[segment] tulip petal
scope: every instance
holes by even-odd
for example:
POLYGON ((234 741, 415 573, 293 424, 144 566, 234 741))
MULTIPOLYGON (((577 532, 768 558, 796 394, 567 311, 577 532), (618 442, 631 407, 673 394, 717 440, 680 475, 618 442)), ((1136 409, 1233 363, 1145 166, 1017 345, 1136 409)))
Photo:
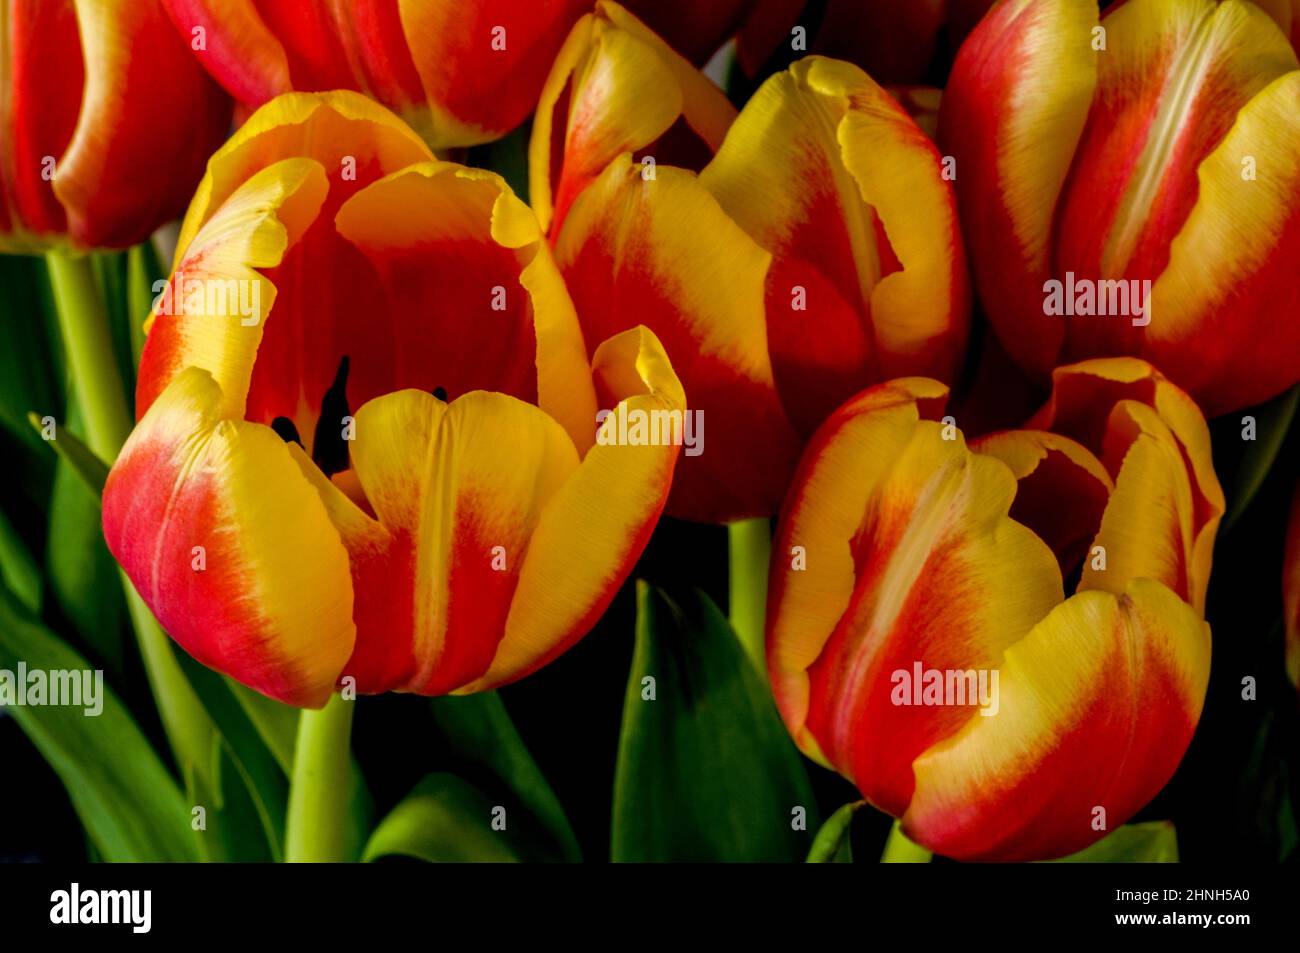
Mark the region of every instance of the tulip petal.
POLYGON ((1067 576, 1079 563, 1099 529, 1114 483, 1102 463, 1082 445, 1066 437, 1044 431, 1017 430, 998 432, 970 441, 972 451, 1001 459, 1011 470, 1019 483, 1010 513, 1011 518, 1033 530, 1056 553, 1063 576, 1067 576))
POLYGON ((578 466, 577 452, 562 428, 537 408, 502 394, 475 391, 447 404, 422 391, 405 390, 370 401, 357 412, 352 462, 366 498, 389 537, 384 569, 386 585, 375 587, 358 578, 358 617, 373 623, 360 627, 355 653, 345 669, 364 693, 397 690, 443 695, 483 675, 493 658, 536 524, 544 507, 578 466), (386 616, 387 626, 372 621, 386 616))
POLYGON ((161 0, 180 35, 192 44, 202 39, 202 48, 194 50, 197 59, 212 76, 241 103, 249 107, 256 107, 294 88, 286 49, 271 31, 253 0, 161 0))
POLYGON ((919 378, 894 381, 867 389, 832 415, 809 442, 792 484, 775 536, 769 588, 767 635, 767 665, 777 704, 798 747, 820 763, 830 765, 806 726, 809 703, 808 669, 821 653, 850 603, 855 589, 856 567, 851 542, 873 497, 886 476, 889 467, 910 441, 919 420, 939 417, 948 389, 938 382, 919 378), (809 564, 799 569, 801 558, 809 564))
MULTIPOLYGON (((392 388, 392 380, 366 391, 361 384, 375 385, 369 369, 391 348, 390 336, 375 334, 362 318, 375 312, 374 290, 379 283, 372 265, 356 247, 336 232, 334 214, 354 193, 387 174, 431 156, 421 140, 393 114, 356 93, 338 92, 325 94, 285 94, 256 112, 212 159, 181 229, 175 271, 183 276, 192 271, 199 282, 243 281, 258 283, 264 320, 238 328, 248 343, 235 347, 229 322, 214 322, 200 315, 178 319, 185 333, 145 347, 138 389, 141 407, 164 387, 178 368, 193 365, 208 367, 220 380, 229 400, 247 398, 245 416, 266 424, 281 416, 291 419, 311 450, 323 397, 335 383, 343 356, 353 358, 360 371, 346 388, 352 407, 392 388), (329 182, 323 198, 313 184, 311 215, 285 224, 294 240, 263 247, 241 233, 269 214, 284 214, 250 191, 254 180, 265 184, 265 168, 297 169, 282 162, 287 157, 316 164, 329 182), (209 261, 211 250, 199 244, 210 237, 231 243, 228 252, 209 261), (256 262, 238 258, 245 248, 263 255, 256 262), (237 387, 226 383, 236 375, 243 383, 237 387), (260 268, 260 278, 249 275, 249 268, 260 268), (245 198, 237 203, 232 196, 238 189, 245 198), (330 263, 322 281, 321 262, 330 263), (229 363, 238 352, 240 364, 229 363)), ((395 322, 404 316, 387 314, 378 320, 395 322)), ((251 285, 236 288, 251 295, 251 285)), ((276 226, 264 224, 268 237, 276 226)))
POLYGON ((193 367, 180 373, 143 416, 109 475, 103 495, 103 524, 109 548, 166 630, 194 658, 275 699, 297 706, 320 707, 328 699, 355 640, 347 553, 320 502, 279 437, 266 427, 225 417, 222 390, 206 371, 193 367))
POLYGON ((392 315, 419 315, 419 320, 395 320, 383 348, 353 348, 349 393, 363 399, 396 388, 442 389, 453 398, 474 389, 491 389, 536 404, 565 427, 581 453, 594 439, 595 400, 582 333, 572 304, 533 213, 515 197, 500 175, 437 162, 414 165, 371 185, 348 201, 337 215, 337 230, 373 263, 392 315))
POLYGON ((1091 46, 1099 17, 1095 0, 1006 0, 994 6, 959 50, 943 99, 939 131, 940 149, 956 159, 958 208, 967 247, 971 249, 976 289, 1005 348, 1018 363, 1045 378, 1064 342, 1065 323, 1045 317, 1043 283, 1052 277, 1052 237, 1057 205, 1086 122, 1097 82, 1097 54, 1091 46))
POLYGON ((557 232, 574 198, 623 152, 652 154, 659 164, 685 165, 661 139, 679 117, 699 139, 708 156, 717 150, 736 113, 722 91, 640 22, 615 3, 599 3, 596 11, 578 22, 560 52, 543 89, 534 122, 529 155, 531 201, 544 230, 557 232))
POLYGON ((908 836, 938 853, 961 860, 1019 860, 1061 856, 1079 850, 1125 822, 1160 790, 1173 774, 1199 719, 1209 675, 1210 629, 1191 607, 1158 582, 1135 578, 1121 595, 1095 591, 1079 593, 1060 605, 1022 640, 1007 650, 1000 667, 998 709, 993 717, 972 716, 960 731, 915 759, 916 791, 902 822, 908 836))
POLYGON ((201 367, 211 374, 221 390, 221 414, 237 419, 244 418, 248 388, 266 317, 274 304, 277 288, 254 269, 278 266, 287 248, 299 239, 317 215, 328 188, 324 171, 313 159, 284 159, 257 172, 226 200, 217 214, 199 231, 157 302, 150 320, 137 387, 137 413, 142 417, 167 386, 187 367, 201 367), (250 305, 255 299, 259 306, 244 316, 239 307, 241 289, 250 305), (222 296, 212 298, 215 309, 208 306, 208 288, 222 290, 222 296))
POLYGON ((412 59, 420 76, 433 116, 433 148, 471 145, 497 138, 523 121, 534 106, 552 63, 567 34, 591 0, 553 0, 544 4, 531 0, 499 0, 493 3, 465 3, 460 0, 399 0, 400 12, 412 59))
MULTIPOLYGON (((1101 23, 1107 34, 1107 49, 1098 55, 1098 90, 1057 222, 1057 278, 1071 271, 1080 279, 1158 280, 1169 260, 1170 243, 1188 217, 1198 197, 1197 168, 1235 123, 1239 110, 1275 78, 1297 68, 1296 55, 1265 14, 1250 3, 1215 4, 1209 0, 1135 0, 1112 9, 1101 23)), ((1125 320, 1071 317, 1061 360, 1117 353, 1142 353, 1147 328, 1125 320)), ((1184 320, 1181 314, 1153 300, 1150 315, 1160 323, 1184 320)))
POLYGON ((40 248, 40 235, 64 232, 66 216, 53 191, 50 172, 58 173, 57 163, 70 139, 78 119, 85 75, 76 18, 71 5, 40 0, 12 0, 0 12, 0 66, 4 71, 4 82, 0 89, 0 126, 5 138, 0 154, 0 231, 6 252, 40 248), (50 72, 50 63, 59 63, 56 83, 50 72))
POLYGON ((574 203, 555 246, 555 257, 573 298, 588 346, 641 324, 649 328, 661 339, 692 404, 709 421, 707 451, 684 460, 674 485, 669 513, 689 519, 719 521, 773 512, 777 506, 798 453, 797 440, 776 394, 768 352, 762 286, 769 258, 725 213, 691 173, 670 167, 658 168, 650 180, 623 154, 574 203))
POLYGON ((1199 409, 1189 397, 1146 362, 1132 358, 1093 359, 1058 369, 1053 373, 1053 392, 1048 402, 1028 424, 1028 428, 1049 429, 1077 440, 1101 458, 1118 485, 1118 477, 1134 432, 1130 426, 1123 440, 1111 430, 1123 420, 1111 411, 1121 402, 1132 401, 1151 407, 1175 440, 1183 467, 1190 473, 1192 498, 1191 555, 1185 566, 1187 598, 1197 610, 1203 612, 1217 527, 1225 509, 1225 499, 1213 465, 1209 430, 1199 409))
POLYGON ((841 402, 878 379, 919 373, 951 381, 964 343, 969 304, 964 253, 957 227, 954 196, 943 176, 938 150, 893 98, 855 66, 812 56, 768 80, 745 107, 715 158, 699 177, 723 207, 775 259, 767 286, 768 325, 776 379, 791 417, 808 434, 841 402))
POLYGON ((76 0, 77 16, 83 40, 86 80, 78 122, 53 185, 68 214, 69 235, 76 246, 126 246, 144 240, 158 224, 177 216, 185 207, 211 153, 227 135, 231 107, 219 87, 199 68, 160 6, 133 0, 76 0), (172 117, 184 117, 184 131, 159 136, 159 124, 170 122, 172 117), (123 148, 141 142, 151 142, 151 148, 123 148))
MULTIPOLYGON (((670 444, 624 444, 598 441, 541 513, 526 554, 502 639, 489 670, 465 691, 485 690, 524 677, 564 652, 591 628, 603 613, 646 545, 666 502, 681 447, 670 444)), ((614 416, 602 425, 612 429, 620 412, 687 413, 685 396, 662 345, 649 330, 639 326, 602 343, 592 362, 600 393, 616 398, 614 416)))
POLYGON ((1198 168, 1196 205, 1170 248, 1168 265, 1152 288, 1152 323, 1147 329, 1149 354, 1163 370, 1193 393, 1209 416, 1267 400, 1300 378, 1300 324, 1285 317, 1300 309, 1300 288, 1295 280, 1296 261, 1300 259, 1300 149, 1300 72, 1293 71, 1271 83, 1242 109, 1228 134, 1198 168))

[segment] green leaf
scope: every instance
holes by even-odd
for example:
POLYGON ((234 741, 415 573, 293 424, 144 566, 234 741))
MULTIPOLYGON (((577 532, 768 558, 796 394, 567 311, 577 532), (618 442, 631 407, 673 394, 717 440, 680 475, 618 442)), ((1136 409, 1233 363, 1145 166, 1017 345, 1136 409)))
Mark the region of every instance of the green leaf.
MULTIPOLYGON (((255 815, 271 857, 278 861, 283 851, 285 817, 288 800, 288 780, 286 774, 246 711, 229 686, 233 683, 184 654, 179 652, 177 657, 185 674, 219 733, 226 761, 246 789, 248 803, 255 815)), ((222 796, 219 806, 221 815, 227 813, 227 805, 240 806, 241 799, 222 796)), ((228 771, 222 771, 222 794, 229 792, 228 771)))
POLYGON ((13 593, 21 605, 34 616, 40 616, 43 599, 43 582, 40 569, 23 539, 4 512, 0 509, 0 582, 13 593))
POLYGON ((151 241, 147 241, 131 248, 128 253, 127 278, 127 321, 133 367, 138 367, 145 339, 144 324, 151 312, 154 296, 153 283, 167 277, 151 241))
POLYGON ((1247 443, 1237 472, 1232 491, 1228 496, 1228 510, 1223 521, 1223 532, 1229 530, 1243 514, 1265 480, 1276 460, 1300 403, 1300 385, 1297 385, 1272 400, 1254 409, 1256 421, 1256 439, 1247 443))
POLYGON ((616 773, 611 850, 614 861, 802 861, 812 845, 809 830, 793 830, 797 808, 806 810, 806 827, 818 827, 815 804, 804 766, 779 717, 766 682, 753 667, 723 615, 703 592, 691 592, 678 604, 662 591, 639 582, 636 647, 626 695, 616 773))
POLYGON ((1177 863, 1179 859, 1175 825, 1170 821, 1156 821, 1123 826, 1084 850, 1051 862, 1060 863, 1177 863))
POLYGON ((31 432, 26 423, 28 413, 56 415, 62 412, 64 405, 56 384, 60 379, 47 334, 47 324, 40 318, 44 302, 42 289, 47 281, 41 259, 21 256, 0 255, 0 285, 5 291, 0 297, 0 324, 5 328, 5 343, 0 349, 0 424, 20 441, 35 450, 40 448, 40 437, 31 432))
MULTIPOLYGON (((401 855, 429 862, 510 862, 518 860, 503 832, 492 828, 495 804, 477 788, 454 775, 436 773, 427 776, 378 825, 365 848, 362 860, 370 862, 385 856, 401 855)), ((504 817, 508 832, 510 820, 508 811, 504 817)))
MULTIPOLYGON (((45 550, 45 568, 53 601, 85 646, 114 671, 121 672, 126 615, 121 576, 103 538, 99 494, 91 490, 67 458, 60 458, 56 467, 50 507, 45 550)), ((68 435, 65 430, 55 443, 66 444, 68 435)))
MULTIPOLYGON (((63 460, 66 461, 97 497, 102 497, 103 489, 111 466, 100 458, 77 436, 63 426, 55 424, 54 438, 44 442, 63 460)), ((45 428, 45 422, 33 412, 29 417, 30 425, 40 434, 45 428)))
POLYGON ((853 863, 850 835, 852 821, 857 812, 866 805, 866 801, 857 801, 843 806, 836 811, 818 832, 806 860, 807 863, 853 863))
POLYGON ((468 765, 483 769, 491 780, 498 781, 528 814, 532 822, 524 832, 524 842, 537 859, 577 861, 582 857, 573 830, 555 794, 530 754, 497 692, 484 692, 465 696, 442 696, 431 700, 432 713, 453 752, 468 765))
MULTIPOLYGON (((118 698, 104 685, 102 693, 102 710, 98 716, 87 716, 83 707, 55 706, 14 706, 7 709, 64 783, 74 807, 95 846, 105 861, 191 861, 197 858, 190 832, 190 809, 175 782, 118 698)), ((21 660, 29 670, 87 671, 88 663, 22 610, 8 590, 0 590, 0 668, 15 672, 21 660)))
POLYGON ((300 710, 260 694, 225 676, 225 684, 257 731, 261 739, 271 753, 286 776, 291 775, 300 710))

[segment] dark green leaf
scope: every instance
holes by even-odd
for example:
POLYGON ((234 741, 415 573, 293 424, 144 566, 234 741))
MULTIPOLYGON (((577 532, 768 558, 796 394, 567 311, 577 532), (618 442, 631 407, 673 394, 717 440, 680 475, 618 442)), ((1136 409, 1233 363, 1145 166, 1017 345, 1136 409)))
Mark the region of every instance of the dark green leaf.
POLYGON ((539 859, 580 860, 580 852, 572 829, 556 796, 527 749, 496 691, 463 696, 445 696, 432 699, 432 712, 452 751, 467 764, 483 768, 491 779, 498 781, 530 816, 525 840, 539 859))
MULTIPOLYGON (((100 458, 74 433, 59 424, 53 423, 55 437, 44 442, 63 460, 66 461, 97 497, 101 497, 110 467, 100 458)), ((34 413, 29 415, 30 424, 38 434, 46 430, 46 422, 34 413)))
POLYGON ((61 414, 65 405, 56 385, 60 379, 47 335, 47 325, 41 318, 44 299, 42 288, 46 281, 43 264, 40 259, 0 254, 0 287, 5 291, 0 297, 0 324, 5 330, 5 344, 0 349, 0 424, 19 440, 33 449, 39 449, 41 440, 27 425, 28 414, 35 412, 40 416, 61 414))
POLYGON ((368 862, 385 856, 402 855, 429 862, 510 862, 518 860, 506 837, 511 819, 507 813, 503 818, 507 830, 493 830, 494 810, 499 817, 498 805, 469 783, 453 775, 440 773, 426 776, 407 797, 380 822, 366 846, 362 859, 368 862))
MULTIPOLYGON (((88 718, 83 707, 55 706, 12 706, 8 710, 63 782, 74 807, 97 849, 106 861, 191 861, 197 858, 190 830, 190 806, 125 708, 105 684, 102 693, 102 712, 88 718)), ((0 667, 15 673, 21 661, 30 670, 86 671, 88 663, 23 611, 7 590, 0 590, 0 667)))
POLYGON ((43 598, 43 582, 41 572, 33 556, 18 532, 4 512, 0 509, 0 582, 12 592, 22 606, 34 616, 40 616, 43 598))
MULTIPOLYGON (((176 654, 186 676, 218 730, 228 765, 246 788, 247 802, 254 812, 271 857, 278 861, 282 855, 288 788, 287 775, 230 687, 231 682, 181 652, 176 654)), ((231 771, 222 771, 220 814, 228 814, 227 807, 241 807, 244 799, 229 796, 231 771)))
POLYGON ((92 453, 65 429, 61 428, 51 446, 62 448, 76 447, 70 455, 61 454, 57 464, 52 492, 45 555, 45 566, 53 601, 86 646, 112 669, 121 671, 125 618, 121 575, 103 539, 99 491, 91 489, 85 477, 77 471, 75 460, 88 461, 103 466, 92 453))
POLYGON ((819 821, 805 768, 778 715, 768 687, 747 658, 725 618, 703 592, 690 593, 679 604, 660 591, 639 582, 636 648, 626 694, 616 776, 611 851, 615 861, 803 861, 819 821), (798 816, 804 817, 805 830, 795 830, 798 816))
POLYGON ((1256 440, 1247 442, 1228 501, 1228 509, 1223 522, 1223 531, 1227 531, 1237 522, 1262 485, 1276 460, 1300 403, 1300 385, 1296 385, 1281 395, 1255 409, 1253 415, 1256 419, 1256 440))

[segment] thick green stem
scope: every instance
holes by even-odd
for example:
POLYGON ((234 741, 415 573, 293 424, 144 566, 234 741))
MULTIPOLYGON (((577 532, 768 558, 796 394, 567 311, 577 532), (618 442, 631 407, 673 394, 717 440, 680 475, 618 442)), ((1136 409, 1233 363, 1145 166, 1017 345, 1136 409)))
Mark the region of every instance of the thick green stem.
MULTIPOLYGON (((130 432, 133 422, 113 348, 109 319, 89 257, 52 252, 46 256, 72 388, 84 421, 86 444, 107 463, 113 462, 130 432)), ((213 726, 177 661, 167 637, 124 573, 122 579, 131 617, 148 678, 167 736, 186 782, 195 791, 219 797, 213 765, 213 726)))
POLYGON ((771 544, 770 524, 768 518, 756 518, 734 522, 728 525, 729 543, 729 599, 730 621, 744 648, 760 673, 766 673, 764 642, 767 590, 771 544))
POLYGON ((895 821, 890 833, 880 860, 881 863, 929 863, 932 857, 932 852, 908 839, 902 831, 900 822, 895 821))
POLYGON ((346 824, 351 785, 350 735, 355 702, 334 694, 322 710, 303 710, 300 716, 287 815, 284 858, 288 862, 346 862, 346 824))
POLYGON ((111 463, 129 434, 132 422, 126 401, 123 381, 115 358, 108 316, 99 290, 90 257, 51 252, 46 257, 68 367, 86 427, 86 444, 102 459, 111 463))

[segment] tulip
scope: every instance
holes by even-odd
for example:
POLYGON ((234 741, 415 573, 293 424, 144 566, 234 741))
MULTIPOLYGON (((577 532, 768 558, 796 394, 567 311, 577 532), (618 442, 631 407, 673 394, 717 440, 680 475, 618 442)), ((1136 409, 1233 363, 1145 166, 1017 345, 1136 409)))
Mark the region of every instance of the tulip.
POLYGON ((1283 573, 1286 672, 1293 685, 1300 689, 1300 487, 1298 485, 1288 524, 1283 573))
POLYGON ((978 293, 1005 348, 1022 367, 1042 381, 1056 365, 1090 357, 1127 354, 1151 360, 1212 416, 1268 399, 1300 379, 1300 327, 1290 317, 1300 305, 1300 288, 1294 279, 1300 260, 1300 72, 1295 53, 1275 23, 1258 7, 1233 0, 1134 0, 1111 7, 1100 21, 1094 0, 1008 0, 997 5, 963 44, 945 92, 940 123, 940 147, 956 159, 958 200, 978 293))
MULTIPOLYGON (((701 174, 659 162, 634 161, 635 143, 652 141, 681 112, 690 122, 693 80, 647 88, 639 116, 658 115, 654 125, 642 130, 612 108, 592 109, 600 118, 590 139, 572 122, 563 140, 570 146, 595 141, 577 155, 564 154, 560 190, 568 206, 550 232, 558 264, 572 295, 589 343, 642 323, 662 339, 697 410, 708 423, 705 453, 683 460, 669 503, 669 515, 716 523, 772 514, 780 503, 803 442, 831 410, 867 385, 907 373, 952 379, 961 357, 969 311, 964 254, 957 228, 955 201, 937 149, 898 103, 855 66, 813 56, 770 78, 745 106, 701 174), (588 178, 616 149, 623 151, 588 178)), ((577 87, 581 103, 625 103, 638 70, 620 70, 612 41, 602 44, 602 77, 577 87)), ((552 139, 542 118, 534 128, 534 160, 552 139)), ((534 199, 546 219, 545 191, 535 189, 534 199)), ((556 70, 573 70, 562 55, 556 70)), ((549 93, 562 84, 553 74, 549 93)))
POLYGON ((602 0, 576 24, 559 53, 540 95, 529 148, 530 201, 544 229, 557 233, 573 200, 625 151, 654 157, 655 161, 699 170, 717 152, 737 112, 719 88, 618 3, 602 0))
POLYGON ((0 252, 24 252, 130 246, 182 212, 207 159, 229 129, 230 104, 220 90, 193 61, 156 0, 9 0, 0 6, 0 252))
POLYGON ((397 112, 436 149, 473 145, 497 139, 521 123, 531 111, 561 42, 591 0, 339 0, 299 3, 272 0, 164 0, 178 29, 192 43, 203 66, 249 111, 284 92, 347 89, 363 92, 397 112))
POLYGON ((638 327, 603 342, 589 362, 574 311, 534 216, 497 174, 434 160, 425 143, 394 114, 354 92, 282 95, 258 111, 213 157, 182 226, 172 278, 156 299, 138 376, 137 423, 104 488, 103 525, 109 548, 169 634, 196 659, 271 697, 296 706, 320 707, 339 684, 366 693, 405 691, 428 695, 483 690, 518 679, 559 655, 593 626, 643 548, 667 497, 678 446, 615 444, 597 432, 597 404, 618 414, 685 411, 684 394, 656 337, 638 327))
POLYGON ((1225 502, 1211 463, 1208 427, 1192 400, 1149 365, 1135 358, 1092 360, 1056 370, 1050 402, 1024 429, 998 432, 968 442, 943 410, 948 388, 931 379, 906 378, 871 387, 836 411, 808 445, 778 524, 770 580, 766 659, 778 707, 794 740, 807 755, 852 780, 870 803, 901 819, 905 835, 934 852, 964 860, 1037 860, 1076 852, 1126 821, 1168 782, 1191 738, 1204 702, 1210 663, 1210 631, 1203 618, 1213 541, 1225 502), (1068 599, 1063 579, 1079 579, 1068 599))

